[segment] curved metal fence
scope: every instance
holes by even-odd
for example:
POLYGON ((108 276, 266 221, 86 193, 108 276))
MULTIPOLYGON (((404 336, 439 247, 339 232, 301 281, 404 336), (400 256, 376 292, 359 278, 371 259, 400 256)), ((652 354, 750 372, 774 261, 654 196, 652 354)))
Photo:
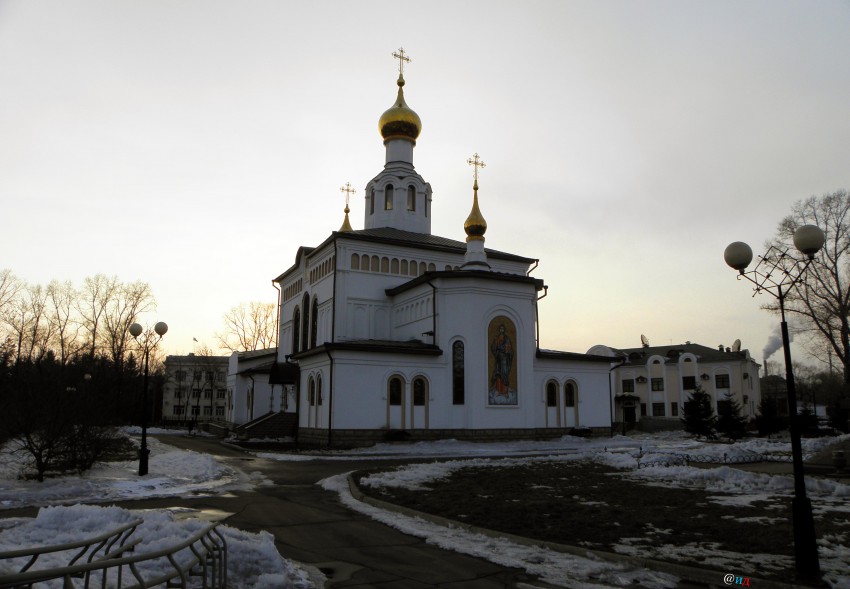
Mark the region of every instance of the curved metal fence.
MULTIPOLYGON (((207 589, 225 589, 227 581, 227 547, 225 539, 216 528, 220 524, 216 522, 206 526, 182 542, 161 550, 127 556, 121 556, 138 544, 140 540, 126 540, 121 549, 106 552, 99 558, 93 558, 84 564, 75 564, 77 557, 67 566, 49 569, 25 570, 16 574, 0 576, 0 588, 32 588, 35 583, 61 579, 62 589, 88 589, 99 586, 103 589, 148 589, 161 586, 169 588, 190 589, 196 587, 207 589), (125 577, 130 577, 129 584, 125 584, 125 577)), ((14 552, 14 557, 33 555, 33 550, 22 549, 14 552)), ((0 553, 1 558, 10 553, 0 553)))
POLYGON ((637 456, 637 469, 655 466, 686 466, 692 463, 717 464, 751 464, 763 462, 792 462, 791 454, 759 454, 754 452, 731 455, 724 453, 722 456, 667 452, 653 452, 653 458, 643 461, 637 456), (657 454, 663 454, 664 458, 658 458, 657 454))

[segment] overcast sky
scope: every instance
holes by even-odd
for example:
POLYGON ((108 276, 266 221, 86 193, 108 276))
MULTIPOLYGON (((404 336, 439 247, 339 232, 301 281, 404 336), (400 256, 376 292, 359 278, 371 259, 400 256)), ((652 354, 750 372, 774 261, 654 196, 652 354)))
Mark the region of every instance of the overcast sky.
POLYGON ((165 320, 171 328, 163 343, 170 354, 192 352, 193 338, 213 346, 223 313, 243 301, 277 301, 271 280, 291 265, 298 245, 316 246, 342 223, 345 181, 358 188, 352 200, 352 225, 363 228, 363 187, 383 168, 384 152, 376 121, 395 99, 397 64, 390 55, 402 45, 413 59, 405 69, 407 103, 424 122, 414 155, 416 169, 433 187, 433 233, 460 240, 471 203, 472 172, 465 160, 477 151, 487 165, 480 175, 480 207, 488 222, 487 247, 541 259, 534 275, 545 280, 550 292, 540 303, 541 347, 583 352, 596 343, 636 348, 643 333, 655 345, 692 341, 713 346, 740 338, 758 360, 776 321, 722 260, 728 242, 747 240, 757 253, 796 200, 850 186, 850 1, 721 1, 313 2, 190 0, 0 0, 0 266, 35 284, 101 274, 150 282, 159 306, 145 321, 165 320))

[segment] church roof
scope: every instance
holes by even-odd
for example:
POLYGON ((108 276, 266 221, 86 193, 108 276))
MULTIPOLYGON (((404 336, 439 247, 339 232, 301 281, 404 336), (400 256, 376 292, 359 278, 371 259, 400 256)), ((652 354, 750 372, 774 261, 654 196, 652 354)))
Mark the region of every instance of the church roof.
MULTIPOLYGON (((357 230, 342 234, 345 238, 428 249, 465 254, 467 245, 463 242, 435 235, 411 232, 387 227, 357 230)), ((521 262, 531 264, 539 260, 485 248, 487 255, 496 259, 521 262)))
POLYGON ((538 349, 536 353, 537 358, 543 359, 584 361, 593 362, 612 363, 617 359, 612 357, 572 352, 561 351, 545 349, 538 349))
POLYGON ((442 350, 434 344, 429 344, 416 340, 399 341, 393 340, 365 339, 361 340, 352 340, 341 342, 329 342, 292 355, 294 359, 298 360, 310 356, 336 350, 381 353, 424 355, 442 355, 442 350))
POLYGON ((523 283, 534 284, 537 290, 542 290, 544 286, 543 280, 524 275, 496 272, 485 270, 462 270, 435 271, 427 272, 393 288, 387 289, 385 291, 388 296, 393 296, 416 286, 437 278, 455 279, 468 278, 475 278, 487 280, 493 280, 505 282, 519 282, 523 283))

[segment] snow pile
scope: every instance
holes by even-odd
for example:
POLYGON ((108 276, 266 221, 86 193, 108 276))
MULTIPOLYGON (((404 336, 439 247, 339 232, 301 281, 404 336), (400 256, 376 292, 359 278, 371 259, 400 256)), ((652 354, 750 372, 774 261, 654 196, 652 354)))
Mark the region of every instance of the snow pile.
MULTIPOLYGON (((0 551, 17 549, 23 546, 37 546, 61 544, 95 536, 139 518, 144 520, 132 536, 142 540, 135 548, 134 554, 139 555, 170 547, 185 541, 188 537, 204 528, 209 523, 198 519, 177 519, 172 511, 130 511, 116 507, 104 507, 76 505, 71 507, 49 507, 41 509, 35 519, 16 519, 17 525, 0 532, 0 551)), ((313 586, 304 571, 278 555, 272 535, 266 532, 253 534, 220 524, 218 529, 227 542, 228 556, 228 586, 235 589, 309 589, 313 586)), ((33 570, 65 566, 77 551, 41 555, 33 570)), ((147 578, 173 570, 165 558, 140 563, 139 570, 147 578)), ((27 559, 0 560, 0 575, 16 573, 27 559)), ((192 555, 185 549, 177 557, 178 562, 185 562, 192 555)))
POLYGON ((46 479, 43 483, 30 480, 17 480, 22 468, 22 455, 4 453, 0 465, 0 509, 36 505, 40 506, 91 501, 94 496, 101 502, 150 497, 200 495, 247 488, 266 481, 258 474, 246 475, 220 463, 213 456, 178 449, 160 442, 155 438, 148 438, 148 446, 151 451, 149 462, 149 475, 138 477, 138 460, 100 464, 80 476, 74 475, 46 479))

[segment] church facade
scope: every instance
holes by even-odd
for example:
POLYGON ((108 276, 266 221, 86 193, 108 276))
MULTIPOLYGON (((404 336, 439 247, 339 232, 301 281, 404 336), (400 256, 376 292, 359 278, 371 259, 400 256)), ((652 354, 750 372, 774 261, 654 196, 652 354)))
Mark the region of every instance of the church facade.
POLYGON ((546 288, 542 279, 532 276, 537 259, 484 248, 487 225, 478 205, 478 171, 483 165, 477 154, 469 161, 474 171, 471 213, 463 225, 465 242, 431 234, 432 190, 413 165, 413 152, 422 124, 417 114, 404 103, 404 78, 400 69, 396 102, 380 117, 379 128, 385 148, 385 167, 367 184, 364 197, 364 229, 352 229, 346 203, 344 224, 315 247, 299 247, 293 265, 273 280, 280 293, 278 358, 273 377, 296 399, 299 444, 323 446, 356 446, 383 440, 457 438, 483 440, 552 437, 575 431, 609 433, 612 420, 611 357, 540 349, 538 341, 538 302, 546 288))

